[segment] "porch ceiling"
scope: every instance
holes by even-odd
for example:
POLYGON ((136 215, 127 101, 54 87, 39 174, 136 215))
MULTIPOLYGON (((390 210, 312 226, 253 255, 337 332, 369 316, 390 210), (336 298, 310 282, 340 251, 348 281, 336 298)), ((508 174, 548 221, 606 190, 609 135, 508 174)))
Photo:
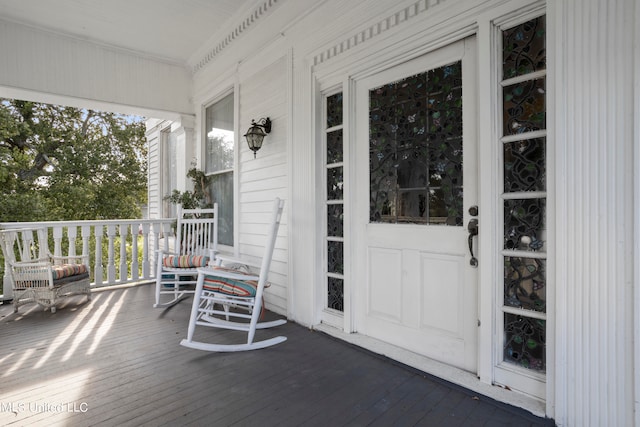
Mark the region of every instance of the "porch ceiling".
POLYGON ((203 44, 219 36, 231 24, 257 5, 260 0, 57 0, 0 0, 0 20, 11 21, 93 42, 128 50, 177 63, 185 64, 203 44))

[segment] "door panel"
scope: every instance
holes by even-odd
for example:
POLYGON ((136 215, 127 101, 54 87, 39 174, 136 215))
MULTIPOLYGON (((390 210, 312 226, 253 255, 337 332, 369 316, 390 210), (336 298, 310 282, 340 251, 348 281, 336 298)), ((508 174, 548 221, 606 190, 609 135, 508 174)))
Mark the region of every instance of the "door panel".
POLYGON ((370 275, 371 281, 370 291, 368 295, 368 315, 391 322, 402 323, 402 300, 403 288, 389 293, 390 286, 396 282, 398 277, 402 275, 402 255, 401 251, 395 249, 371 247, 369 250, 369 264, 372 271, 370 275))
POLYGON ((464 309, 463 299, 465 281, 462 272, 466 269, 464 256, 440 254, 422 253, 422 266, 421 271, 422 275, 421 286, 423 291, 422 300, 422 327, 435 330, 459 339, 464 339, 462 314, 464 309), (443 312, 438 308, 442 306, 456 308, 454 311, 443 312), (442 287, 440 283, 448 283, 449 287, 442 287))
POLYGON ((357 277, 365 278, 355 303, 358 332, 362 333, 429 357, 473 372, 477 371, 477 270, 471 266, 466 225, 470 218, 468 208, 477 203, 477 179, 475 121, 475 38, 469 38, 356 82, 356 152, 355 159, 356 191, 356 245, 358 254, 364 254, 364 262, 356 263, 357 277))

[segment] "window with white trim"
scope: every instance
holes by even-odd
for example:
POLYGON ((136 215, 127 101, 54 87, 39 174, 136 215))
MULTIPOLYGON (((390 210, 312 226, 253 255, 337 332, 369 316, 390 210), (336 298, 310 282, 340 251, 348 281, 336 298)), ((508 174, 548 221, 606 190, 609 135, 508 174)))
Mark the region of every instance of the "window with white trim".
POLYGON ((218 203, 219 215, 219 244, 233 246, 234 226, 233 222, 234 216, 234 153, 235 145, 234 122, 234 95, 231 93, 220 100, 207 107, 205 111, 205 174, 211 177, 210 193, 212 203, 218 203))

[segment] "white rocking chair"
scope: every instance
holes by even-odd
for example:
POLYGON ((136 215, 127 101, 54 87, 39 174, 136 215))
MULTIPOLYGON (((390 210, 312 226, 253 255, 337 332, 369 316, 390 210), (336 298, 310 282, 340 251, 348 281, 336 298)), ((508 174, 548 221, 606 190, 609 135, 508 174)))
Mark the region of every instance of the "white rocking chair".
POLYGON ((173 305, 193 294, 199 267, 207 266, 212 262, 217 250, 218 238, 218 207, 217 202, 212 209, 178 209, 177 229, 175 241, 174 252, 158 251, 157 259, 155 301, 154 308, 165 308, 173 305), (161 303, 162 295, 169 295, 171 299, 161 303))
POLYGON ((256 329, 263 329, 286 324, 286 318, 268 322, 258 322, 263 306, 263 295, 267 282, 277 234, 285 201, 276 198, 259 274, 253 275, 221 266, 221 264, 230 262, 243 265, 248 265, 245 261, 222 257, 216 257, 217 266, 198 269, 198 279, 186 339, 182 340, 181 345, 187 347, 200 350, 216 352, 229 352, 259 349, 271 346, 285 341, 287 337, 281 336, 261 341, 254 342, 256 329), (243 344, 219 344, 194 341, 193 337, 196 326, 206 326, 248 332, 247 342, 243 344), (241 311, 231 311, 230 308, 245 309, 248 313, 241 311), (235 317, 246 321, 231 321, 229 317, 235 317), (221 305, 223 309, 216 309, 215 305, 221 305))
POLYGON ((0 244, 8 271, 8 275, 12 284, 14 313, 17 313, 20 306, 31 303, 36 303, 55 313, 57 304, 61 298, 81 294, 87 295, 87 300, 91 300, 89 255, 69 256, 52 256, 49 251, 46 228, 25 228, 23 229, 9 229, 0 231, 0 244))

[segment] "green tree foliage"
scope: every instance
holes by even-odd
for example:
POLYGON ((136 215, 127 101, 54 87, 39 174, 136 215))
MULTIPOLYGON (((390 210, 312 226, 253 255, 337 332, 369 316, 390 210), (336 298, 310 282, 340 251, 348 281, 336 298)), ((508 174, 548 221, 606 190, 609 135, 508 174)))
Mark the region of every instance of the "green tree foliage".
POLYGON ((147 149, 144 121, 142 117, 16 100, 0 99, 0 222, 19 221, 68 220, 134 218, 141 217, 140 205, 147 202, 147 149))

